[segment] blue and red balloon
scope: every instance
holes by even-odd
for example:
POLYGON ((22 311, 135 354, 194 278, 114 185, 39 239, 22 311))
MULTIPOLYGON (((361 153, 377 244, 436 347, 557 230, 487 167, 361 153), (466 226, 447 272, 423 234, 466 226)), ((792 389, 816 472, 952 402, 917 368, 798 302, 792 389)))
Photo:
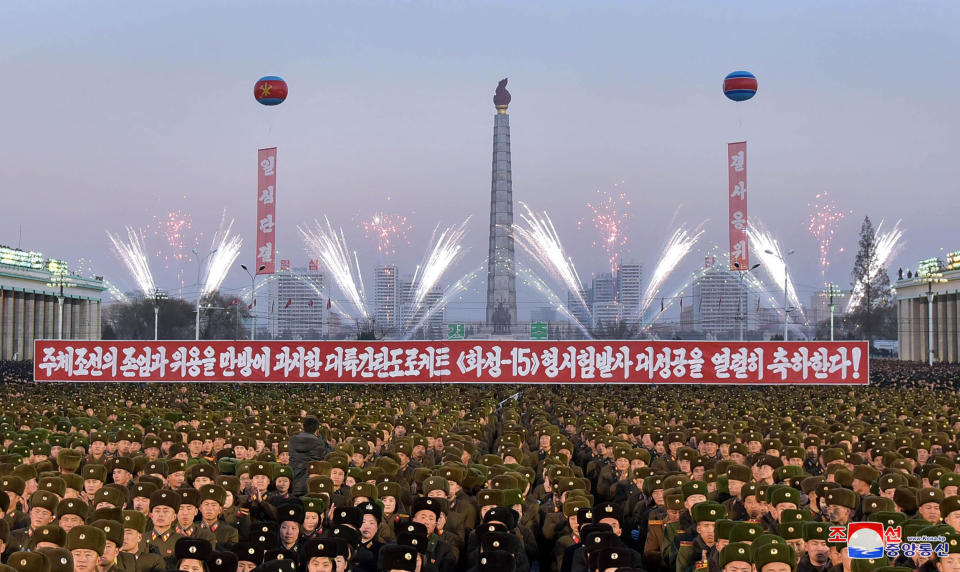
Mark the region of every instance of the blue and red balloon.
POLYGON ((723 83, 723 90, 724 94, 728 99, 739 102, 751 99, 757 93, 758 83, 756 77, 751 73, 747 71, 734 71, 726 76, 723 83))
POLYGON ((280 104, 286 99, 288 92, 288 88, 286 82, 281 78, 277 76, 266 76, 259 79, 254 86, 254 94, 256 101, 263 105, 272 106, 280 104))

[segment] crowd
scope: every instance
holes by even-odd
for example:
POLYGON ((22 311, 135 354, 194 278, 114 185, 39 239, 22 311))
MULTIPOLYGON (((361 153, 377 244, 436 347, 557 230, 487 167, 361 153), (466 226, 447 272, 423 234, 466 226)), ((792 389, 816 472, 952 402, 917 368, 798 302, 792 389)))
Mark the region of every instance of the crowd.
MULTIPOLYGON (((960 568, 960 467, 957 463, 960 399, 953 391, 906 385, 897 387, 535 386, 521 390, 497 386, 357 386, 45 384, 9 382, 0 387, 0 530, 1 572, 211 572, 432 571, 861 572, 957 572, 960 568), (870 522, 898 532, 897 543, 864 558, 855 557, 863 546, 838 531, 853 522, 870 522)), ((911 376, 896 365, 871 366, 894 381, 911 376)))
POLYGON ((14 361, 0 360, 0 381, 6 382, 9 381, 27 381, 33 379, 33 360, 21 361, 14 361))
POLYGON ((918 388, 955 390, 960 389, 960 363, 936 363, 931 366, 922 363, 901 361, 892 359, 880 359, 870 361, 870 384, 887 387, 918 388))

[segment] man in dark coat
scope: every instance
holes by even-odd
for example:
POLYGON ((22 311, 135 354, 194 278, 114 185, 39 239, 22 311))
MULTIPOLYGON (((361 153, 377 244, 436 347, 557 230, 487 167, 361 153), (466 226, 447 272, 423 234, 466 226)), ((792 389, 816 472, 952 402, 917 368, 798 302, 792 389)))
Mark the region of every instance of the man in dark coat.
POLYGON ((331 449, 325 441, 317 436, 320 424, 317 418, 313 416, 306 416, 303 421, 303 431, 291 437, 289 448, 289 463, 294 475, 292 486, 292 495, 298 497, 306 495, 307 466, 312 461, 322 460, 331 449))

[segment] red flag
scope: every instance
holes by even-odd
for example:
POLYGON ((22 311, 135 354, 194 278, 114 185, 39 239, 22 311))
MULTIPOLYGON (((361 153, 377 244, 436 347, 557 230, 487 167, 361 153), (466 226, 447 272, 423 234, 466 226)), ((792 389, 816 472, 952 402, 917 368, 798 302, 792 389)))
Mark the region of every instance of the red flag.
POLYGON ((236 304, 238 304, 239 300, 235 298, 227 305, 228 308, 236 304))
POLYGON ((312 299, 308 301, 308 306, 313 308, 314 302, 312 299))
POLYGON ((256 299, 254 299, 252 304, 248 305, 248 310, 252 310, 256 305, 256 299))
POLYGON ((292 303, 292 298, 291 298, 289 299, 288 299, 284 307, 285 309, 290 307, 292 303))
POLYGON ((332 306, 332 299, 328 299, 327 306, 328 311, 332 306))

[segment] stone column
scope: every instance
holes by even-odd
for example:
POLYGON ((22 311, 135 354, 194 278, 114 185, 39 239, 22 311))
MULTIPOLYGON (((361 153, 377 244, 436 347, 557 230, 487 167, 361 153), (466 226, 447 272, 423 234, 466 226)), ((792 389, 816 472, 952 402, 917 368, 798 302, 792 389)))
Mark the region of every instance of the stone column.
POLYGON ((25 316, 25 293, 21 292, 14 292, 14 354, 18 360, 24 360, 24 346, 25 328, 24 324, 25 316))
POLYGON ((497 109, 494 124, 493 159, 489 237, 486 321, 488 325, 501 321, 511 324, 517 324, 516 277, 514 241, 512 230, 513 220, 512 181, 509 117, 507 107, 510 101, 510 94, 505 90, 506 80, 503 80, 498 87, 494 102, 497 109), (510 315, 501 320, 495 319, 495 314, 500 307, 510 315))
POLYGON ((35 312, 36 294, 30 293, 24 293, 24 320, 23 324, 24 332, 24 346, 23 359, 33 359, 33 346, 35 338, 35 324, 36 316, 35 312))
POLYGON ((12 346, 12 332, 11 325, 12 315, 10 309, 10 292, 0 287, 0 359, 9 359, 12 346))

